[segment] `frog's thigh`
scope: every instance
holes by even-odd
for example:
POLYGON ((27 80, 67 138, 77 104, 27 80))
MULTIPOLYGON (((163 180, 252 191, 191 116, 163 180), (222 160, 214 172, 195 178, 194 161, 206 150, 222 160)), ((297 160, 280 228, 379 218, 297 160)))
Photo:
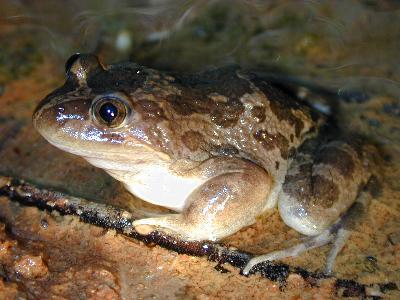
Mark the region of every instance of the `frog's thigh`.
POLYGON ((186 240, 216 240, 234 233, 242 228, 255 222, 255 217, 260 214, 265 204, 271 185, 271 180, 268 174, 261 168, 249 162, 246 168, 235 170, 231 170, 211 178, 193 191, 189 196, 186 207, 181 214, 168 215, 163 217, 139 220, 134 223, 135 226, 144 224, 162 227, 182 236, 186 240))
POLYGON ((337 220, 351 205, 356 200, 359 190, 366 182, 368 175, 364 169, 363 165, 362 152, 359 146, 342 141, 333 141, 317 149, 315 153, 305 152, 298 153, 289 170, 279 197, 278 203, 280 214, 285 223, 300 232, 306 235, 315 235, 319 234, 337 220))

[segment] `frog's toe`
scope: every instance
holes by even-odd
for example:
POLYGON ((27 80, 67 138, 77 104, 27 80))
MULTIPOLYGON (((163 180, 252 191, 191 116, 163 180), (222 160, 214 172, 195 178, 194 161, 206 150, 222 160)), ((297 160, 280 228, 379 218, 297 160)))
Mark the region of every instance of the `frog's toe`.
POLYGON ((147 235, 154 231, 155 231, 155 227, 151 225, 143 224, 135 224, 134 227, 136 231, 137 232, 141 235, 147 235))
POLYGON ((320 234, 310 238, 303 242, 292 247, 251 258, 244 268, 242 272, 244 275, 248 275, 252 268, 261 263, 268 261, 272 261, 289 257, 294 257, 308 250, 320 247, 332 242, 334 243, 327 258, 325 273, 328 275, 332 274, 334 263, 337 256, 345 244, 350 233, 350 231, 344 228, 340 222, 339 222, 326 229, 320 234))
MULTIPOLYGON (((304 242, 289 248, 272 252, 264 255, 256 256, 250 259, 244 268, 242 272, 244 275, 248 275, 252 268, 261 263, 268 261, 272 261, 289 257, 294 257, 308 250, 326 245, 333 240, 335 236, 330 229, 326 229, 320 234, 316 236, 312 237, 304 242)), ((341 250, 339 249, 336 254, 341 250)))
POLYGON ((346 242, 349 235, 350 235, 350 231, 343 228, 339 228, 335 237, 333 246, 332 247, 328 256, 325 270, 325 274, 329 275, 332 274, 335 260, 338 254, 342 249, 346 242))
POLYGON ((176 215, 170 214, 172 215, 165 215, 160 217, 148 218, 147 218, 136 220, 132 223, 132 225, 139 234, 143 235, 147 235, 154 231, 158 228, 162 229, 160 230, 171 228, 171 224, 172 224, 177 221, 175 220, 177 219, 176 215))
POLYGON ((181 214, 169 214, 160 217, 148 218, 140 219, 133 222, 132 225, 139 234, 146 235, 156 230, 165 233, 165 234, 177 236, 185 240, 198 240, 209 239, 207 234, 208 234, 207 228, 200 227, 200 230, 191 224, 186 222, 185 221, 181 214))

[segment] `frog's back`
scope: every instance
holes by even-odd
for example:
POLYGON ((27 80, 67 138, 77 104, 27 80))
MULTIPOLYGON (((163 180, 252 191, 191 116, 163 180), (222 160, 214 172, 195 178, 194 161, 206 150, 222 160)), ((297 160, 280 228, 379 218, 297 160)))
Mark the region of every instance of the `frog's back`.
POLYGON ((156 98, 162 108, 165 121, 159 124, 168 135, 174 135, 165 151, 176 158, 189 158, 193 160, 201 161, 213 156, 232 156, 245 158, 260 164, 270 173, 282 177, 286 171, 289 158, 298 146, 308 137, 317 131, 318 124, 310 108, 285 94, 268 83, 252 74, 243 72, 235 67, 227 67, 193 75, 180 76, 160 75, 167 80, 149 80, 156 86, 157 93, 156 98))

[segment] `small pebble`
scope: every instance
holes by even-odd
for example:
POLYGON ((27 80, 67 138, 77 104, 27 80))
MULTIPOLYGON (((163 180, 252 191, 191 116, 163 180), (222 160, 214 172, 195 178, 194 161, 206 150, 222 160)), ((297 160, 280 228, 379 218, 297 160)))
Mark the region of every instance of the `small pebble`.
POLYGON ((40 222, 41 227, 45 229, 48 228, 48 224, 49 225, 46 219, 41 219, 40 222))
POLYGON ((27 279, 32 279, 40 277, 44 277, 48 273, 48 269, 46 265, 44 263, 41 256, 38 256, 24 255, 14 263, 14 268, 16 273, 21 276, 27 279))

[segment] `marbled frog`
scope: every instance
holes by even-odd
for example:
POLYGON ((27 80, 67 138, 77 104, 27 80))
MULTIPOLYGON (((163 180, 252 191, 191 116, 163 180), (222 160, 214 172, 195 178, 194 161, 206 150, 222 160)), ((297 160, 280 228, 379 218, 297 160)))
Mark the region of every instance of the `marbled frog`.
POLYGON ((95 55, 78 54, 71 57, 66 65, 67 78, 65 84, 47 96, 38 106, 33 116, 33 124, 43 137, 56 147, 82 157, 95 166, 103 169, 126 186, 130 192, 145 201, 171 209, 174 213, 135 221, 134 225, 139 232, 154 228, 177 235, 184 240, 218 240, 232 234, 256 221, 256 217, 277 206, 281 217, 286 224, 305 235, 318 237, 345 213, 356 199, 359 191, 371 175, 371 164, 362 143, 356 138, 344 138, 325 133, 326 118, 305 103, 288 95, 256 75, 232 66, 194 74, 177 74, 161 72, 132 63, 122 63, 103 66, 95 55))

